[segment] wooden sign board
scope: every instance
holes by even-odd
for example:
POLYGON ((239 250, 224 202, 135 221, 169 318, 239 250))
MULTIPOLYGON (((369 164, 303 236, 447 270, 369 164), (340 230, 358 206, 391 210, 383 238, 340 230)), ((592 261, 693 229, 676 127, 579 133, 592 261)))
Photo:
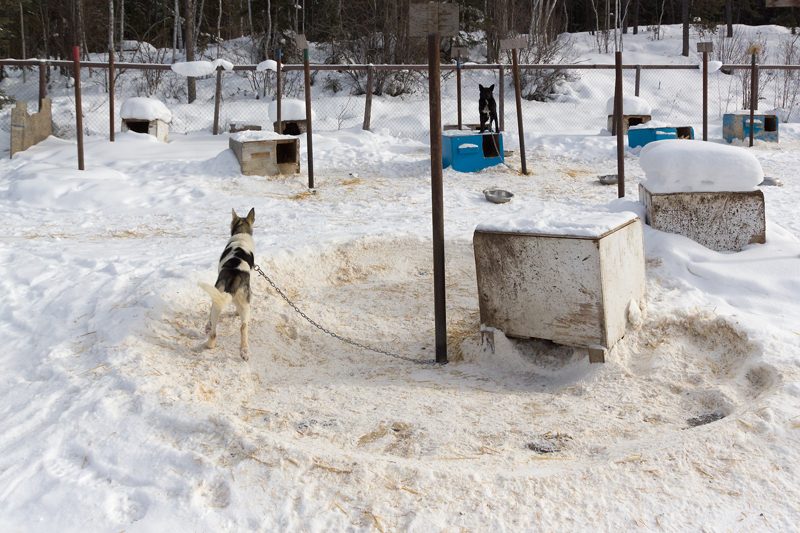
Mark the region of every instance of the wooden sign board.
POLYGON ((426 36, 436 34, 440 36, 457 36, 459 33, 459 8, 458 4, 443 3, 430 3, 426 4, 410 4, 410 23, 409 32, 411 36, 426 36))
POLYGON ((751 45, 749 48, 748 55, 758 55, 761 53, 761 49, 762 49, 761 45, 751 45))
POLYGON ((766 8, 785 7, 800 7, 800 0, 766 0, 766 8))
POLYGON ((452 47, 451 51, 451 55, 454 57, 460 57, 465 58, 469 57, 469 48, 465 47, 452 47))
POLYGON ((705 52, 709 53, 713 52, 713 42, 698 42, 697 45, 697 49, 698 53, 702 53, 705 52))
POLYGON ((500 50, 522 49, 528 47, 528 43, 527 38, 523 38, 505 39, 501 39, 500 44, 500 50))
POLYGON ((303 50, 309 48, 307 41, 304 35, 305 34, 297 34, 295 37, 296 45, 297 43, 298 48, 303 50))

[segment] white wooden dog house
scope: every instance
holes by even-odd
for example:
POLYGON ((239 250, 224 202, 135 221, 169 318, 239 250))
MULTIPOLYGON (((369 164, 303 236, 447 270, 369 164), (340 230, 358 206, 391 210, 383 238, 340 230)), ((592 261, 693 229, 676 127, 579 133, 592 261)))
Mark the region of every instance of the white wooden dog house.
POLYGON ((159 141, 167 142, 168 138, 169 123, 171 122, 172 115, 168 108, 159 100, 140 97, 135 97, 123 102, 120 112, 122 124, 122 132, 131 131, 155 136, 159 141))

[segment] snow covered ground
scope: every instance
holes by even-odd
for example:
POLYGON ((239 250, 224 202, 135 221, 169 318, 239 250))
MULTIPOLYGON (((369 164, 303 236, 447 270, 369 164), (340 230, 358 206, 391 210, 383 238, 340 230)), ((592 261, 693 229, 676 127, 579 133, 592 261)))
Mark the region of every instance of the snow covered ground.
MULTIPOLYGON (((231 309, 223 315, 217 349, 202 349, 209 299, 196 282, 212 282, 229 231, 230 211, 255 208, 256 263, 309 317, 338 334, 375 347, 422 360, 434 357, 429 152, 424 141, 357 129, 314 133, 315 194, 307 190, 305 137, 301 138, 303 174, 271 178, 242 176, 226 135, 171 135, 168 145, 134 132, 117 134, 115 144, 97 135, 86 138, 86 171, 78 171, 75 142, 53 138, 0 163, 0 290, 3 295, 0 310, 0 531, 383 531, 795 531, 800 520, 800 225, 795 208, 800 203, 800 123, 781 124, 781 144, 758 143, 749 151, 783 187, 765 187, 768 241, 736 253, 715 253, 685 238, 645 228, 648 306, 601 365, 590 365, 585 350, 498 337, 495 353, 482 349, 471 239, 475 226, 496 216, 573 218, 588 210, 642 212, 635 187, 643 177, 637 150, 626 152, 627 198, 598 182, 597 176, 616 172, 614 137, 594 134, 526 134, 528 176, 521 176, 518 152, 502 165, 473 174, 444 170, 449 364, 443 367, 417 364, 347 345, 314 328, 282 300, 263 278, 255 277, 249 364, 238 357, 238 322, 231 309), (490 204, 481 192, 494 186, 515 192, 511 203, 490 204)), ((509 134, 505 149, 518 150, 518 139, 509 134)), ((720 127, 714 127, 709 138, 720 143, 720 127)), ((609 96, 594 98, 600 110, 609 96)))

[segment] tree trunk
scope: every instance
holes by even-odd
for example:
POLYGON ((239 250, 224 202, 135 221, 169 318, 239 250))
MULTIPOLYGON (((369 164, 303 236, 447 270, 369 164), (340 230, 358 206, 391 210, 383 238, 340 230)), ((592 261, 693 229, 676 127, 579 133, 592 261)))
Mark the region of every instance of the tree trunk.
POLYGON ((732 0, 726 0, 726 12, 727 34, 728 39, 733 37, 732 18, 732 0))
POLYGON ((688 58, 689 54, 689 0, 682 0, 682 13, 683 35, 683 46, 682 55, 688 58))
POLYGON ((176 63, 176 57, 178 46, 179 17, 179 0, 174 0, 174 11, 173 34, 173 42, 172 63, 176 63))
MULTIPOLYGON (((19 3, 20 13, 21 35, 22 59, 25 60, 26 58, 26 50, 25 39, 24 24, 23 7, 21 2, 19 3)), ((26 81, 26 71, 25 67, 22 68, 23 74, 23 83, 27 82, 26 81)))
POLYGON ((201 26, 203 19, 204 8, 204 4, 205 0, 201 0, 200 8, 199 11, 199 15, 197 16, 195 30, 195 34, 193 44, 194 42, 194 48, 196 49, 201 26))
POLYGON ((109 55, 114 54, 114 22, 115 24, 114 15, 114 0, 109 0, 109 16, 108 39, 108 51, 109 55))
POLYGON ((634 0, 635 2, 634 6, 633 21, 633 34, 636 35, 638 34, 639 18, 639 14, 640 0, 634 0))
POLYGON ((219 0, 219 8, 217 22, 216 30, 217 52, 217 58, 220 58, 220 54, 221 30, 220 32, 222 13, 222 0, 219 0))
MULTIPOLYGON (((195 61, 193 44, 194 40, 194 19, 192 15, 194 2, 193 0, 185 0, 186 26, 185 44, 186 48, 186 61, 195 61)), ((196 98, 196 81, 194 77, 187 77, 187 95, 188 103, 192 103, 196 98)))
POLYGON ((124 31, 125 25, 124 21, 125 15, 125 0, 120 0, 120 28, 119 32, 120 48, 122 52, 122 43, 124 39, 124 31))

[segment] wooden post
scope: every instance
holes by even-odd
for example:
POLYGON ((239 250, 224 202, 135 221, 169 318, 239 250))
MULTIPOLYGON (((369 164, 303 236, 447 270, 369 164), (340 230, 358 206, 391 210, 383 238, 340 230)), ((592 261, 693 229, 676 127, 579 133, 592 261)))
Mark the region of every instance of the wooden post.
POLYGON ((751 148, 754 144, 754 115, 757 104, 757 76, 756 55, 754 52, 751 56, 751 91, 750 114, 750 128, 749 145, 751 148))
POLYGON ((216 80, 215 103, 214 112, 213 135, 219 135, 219 119, 220 113, 221 91, 221 86, 222 66, 217 67, 216 80))
POLYGON ((362 130, 369 130, 371 123, 371 114, 374 78, 374 67, 371 63, 367 69, 367 79, 366 96, 364 118, 362 130))
POLYGON ((109 51, 109 125, 110 129, 109 138, 110 142, 115 142, 115 89, 114 76, 115 72, 114 61, 114 54, 113 43, 109 51))
POLYGON ((640 96, 640 87, 641 69, 642 71, 641 65, 637 65, 636 67, 635 84, 635 96, 638 97, 640 96))
POLYGON ((46 61, 43 60, 39 62, 39 82, 38 111, 42 111, 42 101, 46 96, 46 81, 47 65, 46 61))
POLYGON ((308 189, 314 189, 313 160, 312 127, 311 106, 311 102, 309 49, 305 47, 304 54, 305 86, 305 98, 306 116, 307 132, 306 130, 307 141, 308 189))
POLYGON ((456 72, 457 84, 457 120, 458 130, 462 130, 462 91, 461 68, 461 62, 460 51, 459 49, 457 56, 456 72))
POLYGON ((524 139, 523 120, 521 106, 521 94, 519 74, 518 58, 517 47, 512 50, 513 71, 515 88, 515 94, 519 137, 521 164, 522 174, 527 175, 526 159, 524 139))
POLYGON ((78 166, 79 170, 84 170, 84 156, 83 141, 82 118, 81 88, 80 81, 80 46, 73 46, 73 52, 75 96, 76 104, 76 121, 77 137, 78 159, 78 166))
POLYGON ((445 269, 444 229, 443 186, 440 75, 439 34, 428 34, 428 41, 430 130, 431 152, 431 177, 434 271, 435 334, 436 356, 436 363, 447 363, 446 300, 445 269))
POLYGON ((615 54, 615 62, 616 70, 614 111, 615 119, 615 126, 617 141, 618 179, 618 197, 622 199, 625 195, 624 159, 625 147, 623 115, 624 114, 623 97, 622 55, 622 52, 618 51, 615 54))
POLYGON ((499 100, 498 104, 499 124, 498 124, 500 131, 505 131, 504 122, 504 89, 505 85, 504 76, 504 66, 500 64, 499 71, 499 95, 498 93, 499 100))
POLYGON ((283 134, 283 129, 281 113, 282 80, 282 60, 281 49, 278 49, 277 52, 277 98, 276 97, 277 105, 277 117, 278 129, 276 133, 283 134))
POLYGON ((708 52, 704 50, 703 55, 703 141, 708 141, 708 52))

